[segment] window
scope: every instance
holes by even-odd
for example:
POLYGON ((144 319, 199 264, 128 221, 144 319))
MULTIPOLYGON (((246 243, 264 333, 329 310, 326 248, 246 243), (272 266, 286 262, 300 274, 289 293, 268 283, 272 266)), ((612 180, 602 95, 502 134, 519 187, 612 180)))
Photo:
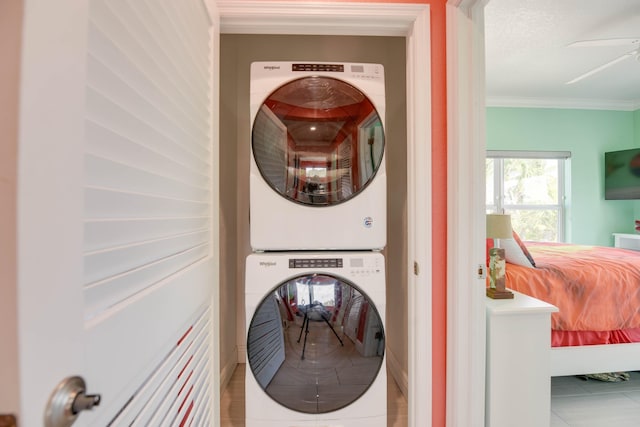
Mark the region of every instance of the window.
MULTIPOLYGON (((296 282, 296 289, 298 298, 297 305, 302 306, 309 304, 320 304, 327 307, 331 307, 335 306, 335 289, 336 283, 309 284, 306 282, 296 282)), ((305 275, 304 280, 308 279, 305 275)))
POLYGON ((536 241, 564 241, 565 199, 565 163, 571 154, 567 152, 488 151, 486 162, 486 212, 503 212, 511 214, 513 228, 522 239, 536 241))

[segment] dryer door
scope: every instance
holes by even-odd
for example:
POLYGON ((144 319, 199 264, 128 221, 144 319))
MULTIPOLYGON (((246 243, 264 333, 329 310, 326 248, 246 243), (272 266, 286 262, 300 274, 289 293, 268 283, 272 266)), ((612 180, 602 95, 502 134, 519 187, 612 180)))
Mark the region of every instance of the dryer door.
POLYGON ((365 293, 353 284, 332 276, 320 274, 310 274, 297 277, 280 285, 268 293, 255 310, 248 330, 247 343, 248 360, 252 373, 265 392, 274 400, 287 408, 304 413, 317 414, 335 411, 352 403, 365 393, 375 380, 383 365, 385 344, 383 322, 374 304, 365 293))
POLYGON ((385 141, 382 121, 374 105, 367 96, 355 87, 339 79, 321 76, 310 76, 291 81, 272 92, 263 103, 256 115, 252 131, 252 148, 254 158, 264 180, 280 195, 295 202, 312 206, 324 206, 342 203, 357 195, 372 181, 383 160, 384 146, 385 141))

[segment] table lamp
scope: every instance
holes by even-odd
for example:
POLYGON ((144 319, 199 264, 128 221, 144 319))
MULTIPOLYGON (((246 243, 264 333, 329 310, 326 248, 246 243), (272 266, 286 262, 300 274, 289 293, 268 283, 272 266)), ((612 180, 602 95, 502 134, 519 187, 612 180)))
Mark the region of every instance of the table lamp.
POLYGON ((492 238, 494 241, 494 247, 489 250, 489 271, 490 285, 486 291, 486 295, 493 299, 510 299, 514 298, 514 294, 505 288, 505 250, 500 247, 500 239, 513 238, 510 215, 506 214, 486 214, 486 232, 487 238, 492 238))

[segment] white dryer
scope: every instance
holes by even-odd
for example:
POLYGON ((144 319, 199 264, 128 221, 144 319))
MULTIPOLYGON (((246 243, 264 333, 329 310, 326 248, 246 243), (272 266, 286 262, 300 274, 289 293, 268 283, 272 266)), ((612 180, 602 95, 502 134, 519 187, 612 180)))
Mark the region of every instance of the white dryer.
POLYGON ((246 281, 245 292, 247 336, 247 355, 245 389, 246 427, 326 426, 341 427, 385 427, 387 423, 387 380, 385 360, 385 273, 383 256, 376 252, 313 252, 295 253, 270 252, 249 255, 246 262, 246 281))
POLYGON ((253 250, 362 250, 383 248, 386 243, 386 194, 385 143, 385 87, 383 66, 379 64, 351 63, 254 62, 251 66, 250 94, 251 141, 250 190, 250 239, 253 250))

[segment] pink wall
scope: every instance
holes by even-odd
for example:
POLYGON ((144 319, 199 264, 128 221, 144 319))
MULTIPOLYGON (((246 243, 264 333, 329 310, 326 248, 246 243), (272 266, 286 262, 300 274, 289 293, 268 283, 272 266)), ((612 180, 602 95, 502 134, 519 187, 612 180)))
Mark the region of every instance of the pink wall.
POLYGON ((433 277, 432 286, 433 312, 433 427, 444 427, 446 411, 446 308, 447 304, 446 295, 446 276, 447 208, 447 132, 446 65, 446 0, 431 0, 431 47, 432 81, 431 85, 432 99, 432 187, 433 277))

